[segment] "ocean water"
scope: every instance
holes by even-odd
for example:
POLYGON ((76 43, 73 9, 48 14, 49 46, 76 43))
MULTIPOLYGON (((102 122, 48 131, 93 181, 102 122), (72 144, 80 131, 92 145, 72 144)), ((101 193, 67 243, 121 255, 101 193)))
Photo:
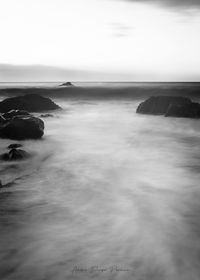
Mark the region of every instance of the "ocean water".
MULTIPOLYGON (((140 115, 135 113, 137 106, 141 100, 111 99, 96 100, 67 99, 53 99, 64 109, 54 112, 54 118, 45 118, 45 135, 42 141, 22 141, 25 150, 32 154, 31 158, 21 162, 0 163, 0 180, 8 186, 0 191, 0 279, 11 280, 59 280, 70 279, 87 280, 91 279, 116 280, 200 280, 200 274, 200 171, 200 120, 168 118, 161 116, 140 115)), ((8 144, 16 142, 9 140, 1 140, 0 145, 1 153, 5 152, 8 144)))
MULTIPOLYGON (((130 87, 135 88, 133 87, 152 88, 152 87, 159 88, 169 88, 169 89, 174 87, 178 88, 182 87, 187 88, 196 87, 200 88, 200 83, 198 82, 94 82, 72 81, 72 84, 78 87, 95 87, 99 88, 100 87, 113 88, 126 87, 124 88, 130 87)), ((0 82, 0 89, 9 88, 33 88, 31 87, 40 88, 59 88, 65 81, 55 81, 53 82, 0 82)))

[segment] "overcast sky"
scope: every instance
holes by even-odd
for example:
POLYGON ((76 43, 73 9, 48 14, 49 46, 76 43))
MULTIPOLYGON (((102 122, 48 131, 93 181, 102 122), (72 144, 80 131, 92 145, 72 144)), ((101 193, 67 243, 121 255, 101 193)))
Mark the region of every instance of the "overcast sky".
POLYGON ((118 77, 120 73, 129 80, 200 80, 200 0, 194 0, 115 0, 0 0, 0 63, 21 65, 38 64, 63 67, 68 69, 104 72, 117 73, 118 77))

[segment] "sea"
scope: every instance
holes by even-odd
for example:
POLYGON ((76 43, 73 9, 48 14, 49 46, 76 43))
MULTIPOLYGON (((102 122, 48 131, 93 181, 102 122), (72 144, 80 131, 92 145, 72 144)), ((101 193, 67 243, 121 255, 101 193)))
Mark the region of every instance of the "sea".
MULTIPOLYGON (((43 119, 45 123, 45 134, 41 140, 28 140, 20 142, 31 157, 24 161, 0 162, 0 180, 5 187, 0 189, 0 280, 6 280, 143 280, 200 280, 200 120, 136 114, 136 108, 144 99, 144 95, 134 97, 134 89, 140 87, 140 92, 149 88, 157 93, 164 88, 171 95, 175 94, 178 87, 178 94, 183 96, 191 94, 191 98, 199 102, 198 92, 200 87, 198 83, 74 83, 79 87, 96 89, 101 88, 113 88, 112 98, 85 97, 79 94, 77 98, 65 95, 50 98, 63 108, 52 112, 53 116, 43 119), (121 87, 125 93, 127 88, 133 91, 132 97, 115 97, 114 91, 121 87)), ((33 87, 57 89, 60 84, 56 83, 12 83, 1 83, 0 88, 26 88, 33 87)), ((0 153, 6 153, 8 145, 17 141, 0 139, 0 153)), ((34 114, 40 117, 40 112, 34 114)))

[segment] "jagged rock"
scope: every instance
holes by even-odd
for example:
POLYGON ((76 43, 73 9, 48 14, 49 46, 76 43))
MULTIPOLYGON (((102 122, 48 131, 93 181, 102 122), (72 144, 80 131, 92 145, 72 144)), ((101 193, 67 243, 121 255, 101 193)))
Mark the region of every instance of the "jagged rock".
POLYGON ((23 146, 21 145, 23 144, 16 143, 15 144, 11 144, 6 148, 11 149, 15 149, 23 146))
POLYGON ((37 94, 26 94, 28 95, 19 96, 8 98, 0 102, 0 112, 5 113, 11 110, 24 110, 30 112, 38 112, 42 111, 59 109, 60 107, 56 104, 50 99, 37 94))
POLYGON ((70 87, 74 86, 71 82, 67 82, 60 85, 61 86, 66 86, 70 87))
POLYGON ((26 158, 30 155, 25 151, 20 149, 16 149, 15 148, 11 149, 8 153, 3 154, 1 157, 1 159, 6 161, 21 160, 26 158))
POLYGON ((164 115, 167 113, 169 106, 173 105, 180 106, 185 106, 190 104, 191 102, 191 100, 189 98, 176 96, 152 96, 145 101, 140 104, 139 105, 136 111, 138 113, 147 114, 160 115, 164 115))
POLYGON ((17 140, 34 139, 38 139, 42 137, 44 133, 44 123, 41 119, 34 117, 30 115, 31 116, 18 116, 14 117, 6 123, 0 126, 0 137, 3 138, 7 138, 17 140))

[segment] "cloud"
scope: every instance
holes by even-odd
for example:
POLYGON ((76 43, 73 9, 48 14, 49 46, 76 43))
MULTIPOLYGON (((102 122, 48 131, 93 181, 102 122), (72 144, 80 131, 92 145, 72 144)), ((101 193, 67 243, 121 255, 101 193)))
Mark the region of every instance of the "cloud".
POLYGON ((200 0, 124 0, 124 1, 136 3, 147 3, 154 4, 158 5, 165 6, 173 8, 178 8, 189 9, 200 8, 200 0))

